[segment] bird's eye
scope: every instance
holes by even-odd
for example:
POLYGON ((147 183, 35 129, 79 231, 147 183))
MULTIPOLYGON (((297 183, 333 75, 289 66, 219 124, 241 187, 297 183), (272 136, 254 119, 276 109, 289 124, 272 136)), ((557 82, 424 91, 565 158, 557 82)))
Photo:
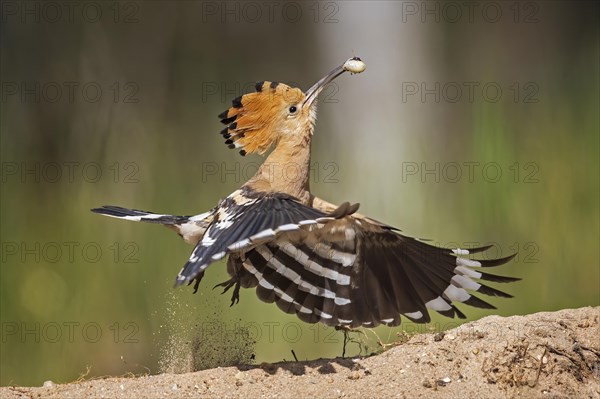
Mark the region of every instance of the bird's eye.
POLYGON ((297 111, 297 107, 295 106, 290 106, 289 108, 289 112, 293 114, 294 113, 297 111))

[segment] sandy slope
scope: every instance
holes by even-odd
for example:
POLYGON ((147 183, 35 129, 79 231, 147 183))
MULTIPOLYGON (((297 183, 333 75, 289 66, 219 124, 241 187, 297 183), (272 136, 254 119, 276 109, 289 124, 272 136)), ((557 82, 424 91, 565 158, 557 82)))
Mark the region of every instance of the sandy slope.
POLYGON ((579 309, 504 318, 495 316, 487 317, 441 334, 425 334, 414 336, 407 342, 380 355, 364 358, 322 360, 220 368, 185 374, 167 374, 134 378, 111 378, 79 382, 49 387, 0 387, 0 398, 42 397, 93 397, 114 398, 137 397, 159 398, 182 397, 417 397, 437 398, 458 397, 485 398, 524 397, 563 398, 600 398, 600 307, 579 309))

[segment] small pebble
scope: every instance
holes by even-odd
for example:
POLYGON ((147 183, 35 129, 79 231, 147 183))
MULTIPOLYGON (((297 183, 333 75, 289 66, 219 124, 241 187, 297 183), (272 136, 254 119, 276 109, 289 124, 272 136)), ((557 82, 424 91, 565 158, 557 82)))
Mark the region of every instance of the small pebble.
POLYGON ((53 381, 49 380, 48 380, 43 383, 43 387, 48 388, 54 387, 55 385, 53 381))
POLYGON ((451 382, 451 378, 449 377, 445 377, 436 381, 438 386, 444 386, 450 383, 451 382))

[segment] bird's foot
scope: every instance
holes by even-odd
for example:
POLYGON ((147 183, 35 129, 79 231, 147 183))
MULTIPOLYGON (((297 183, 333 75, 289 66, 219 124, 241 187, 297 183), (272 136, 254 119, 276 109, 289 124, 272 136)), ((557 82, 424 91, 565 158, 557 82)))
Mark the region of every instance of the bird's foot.
POLYGON ((227 292, 231 287, 235 286, 233 293, 232 294, 231 303, 230 307, 237 303, 239 303, 239 293, 241 286, 239 280, 235 278, 231 278, 231 279, 216 285, 212 288, 214 289, 218 287, 224 287, 224 289, 221 294, 223 294, 227 292))
POLYGON ((193 294, 197 293, 199 286, 200 283, 204 275, 204 272, 200 272, 198 275, 191 280, 189 281, 188 285, 191 285, 193 281, 194 283, 195 281, 193 288, 193 294))

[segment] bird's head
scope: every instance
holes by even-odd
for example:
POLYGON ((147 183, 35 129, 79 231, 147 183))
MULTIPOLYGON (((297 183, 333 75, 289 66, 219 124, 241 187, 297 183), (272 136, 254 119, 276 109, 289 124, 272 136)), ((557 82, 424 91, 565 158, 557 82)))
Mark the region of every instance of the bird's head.
POLYGON ((228 126, 220 132, 225 139, 225 143, 231 148, 240 148, 240 154, 255 153, 262 154, 281 140, 296 141, 312 134, 313 129, 316 118, 316 99, 326 85, 345 72, 358 73, 362 72, 367 67, 358 57, 354 57, 337 67, 317 82, 305 92, 282 83, 264 81, 256 84, 254 92, 243 95, 233 100, 231 107, 219 115, 221 122, 228 126))

